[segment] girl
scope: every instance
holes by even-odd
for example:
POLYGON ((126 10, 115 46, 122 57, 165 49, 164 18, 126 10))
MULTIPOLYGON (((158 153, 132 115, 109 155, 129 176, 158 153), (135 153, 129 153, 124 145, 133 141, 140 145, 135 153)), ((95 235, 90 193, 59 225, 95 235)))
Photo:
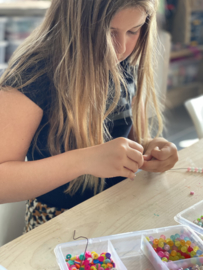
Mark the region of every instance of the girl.
POLYGON ((177 149, 173 144, 160 137, 150 139, 147 113, 150 101, 156 113, 159 125, 158 134, 162 132, 162 123, 160 109, 156 96, 153 81, 153 68, 154 62, 153 52, 155 48, 157 0, 53 0, 42 24, 25 41, 17 50, 10 61, 8 68, 0 79, 0 188, 0 202, 5 203, 26 200, 26 232, 45 222, 51 218, 127 178, 134 179, 134 174, 139 168, 152 172, 162 172, 172 168, 177 160, 177 149), (24 162, 26 154, 29 162, 24 162))

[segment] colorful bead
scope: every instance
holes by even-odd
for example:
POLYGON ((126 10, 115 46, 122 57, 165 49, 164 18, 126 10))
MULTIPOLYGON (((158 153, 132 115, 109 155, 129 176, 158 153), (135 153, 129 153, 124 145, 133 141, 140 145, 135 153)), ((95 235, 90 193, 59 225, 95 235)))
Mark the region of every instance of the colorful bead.
MULTIPOLYGON (((190 239, 189 234, 182 231, 180 236, 180 234, 170 235, 170 239, 165 237, 166 236, 161 235, 159 239, 155 238, 154 240, 149 242, 154 248, 154 250, 162 261, 165 262, 175 261, 193 258, 194 258, 190 260, 195 260, 195 264, 196 263, 196 259, 195 259, 197 256, 200 260, 202 255, 202 264, 203 262, 203 251, 199 250, 199 247, 195 244, 193 239, 190 239)), ((152 239, 151 235, 148 239, 152 239)), ((189 268, 189 270, 192 270, 192 268, 189 268)))
POLYGON ((69 270, 116 270, 116 266, 114 262, 111 257, 111 254, 109 253, 101 253, 100 255, 93 251, 91 253, 87 251, 87 252, 72 257, 72 255, 71 254, 67 254, 65 258, 65 260, 69 270))

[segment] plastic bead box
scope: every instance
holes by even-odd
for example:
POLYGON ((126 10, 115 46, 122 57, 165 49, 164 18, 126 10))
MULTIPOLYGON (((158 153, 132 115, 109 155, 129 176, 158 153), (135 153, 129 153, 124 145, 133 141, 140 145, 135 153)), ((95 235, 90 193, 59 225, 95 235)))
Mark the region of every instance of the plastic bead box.
MULTIPOLYGON (((160 235, 166 235, 166 237, 170 237, 170 235, 183 232, 188 234, 195 242, 199 247, 199 248, 203 250, 203 242, 189 227, 181 225, 176 226, 168 227, 135 232, 96 238, 90 239, 88 244, 87 251, 94 251, 100 254, 103 252, 109 252, 112 258, 116 265, 116 270, 139 270, 177 270, 184 265, 184 268, 196 265, 199 259, 200 258, 196 258, 186 259, 182 260, 173 262, 169 265, 161 260, 153 249, 146 238, 147 236, 160 237, 160 235)), ((78 240, 70 242, 57 245, 54 251, 57 259, 58 264, 61 270, 68 270, 68 268, 65 260, 67 254, 78 255, 84 253, 86 246, 87 240, 78 240)))
POLYGON ((177 214, 174 218, 176 222, 180 223, 180 224, 189 226, 190 228, 199 234, 201 234, 203 237, 203 227, 200 227, 192 222, 198 218, 199 218, 203 215, 203 200, 186 209, 177 214))
MULTIPOLYGON (((179 237, 183 236, 186 238, 188 237, 194 246, 199 248, 199 251, 201 255, 196 257, 196 255, 190 258, 184 258, 173 261, 171 260, 167 262, 162 261, 150 243, 147 238, 149 235, 145 234, 142 237, 142 249, 144 253, 151 262, 156 270, 178 270, 182 268, 184 269, 186 268, 193 267, 196 265, 202 265, 203 263, 203 257, 201 257, 203 253, 203 242, 194 231, 189 228, 188 226, 179 225, 177 226, 169 227, 157 229, 154 233, 150 235, 151 236, 155 239, 159 239, 161 234, 162 235, 163 235, 167 238, 173 238, 170 236, 174 236, 179 233, 179 237)), ((188 257, 190 256, 189 252, 187 255, 189 255, 188 257)), ((185 238, 180 238, 183 239, 185 238)))

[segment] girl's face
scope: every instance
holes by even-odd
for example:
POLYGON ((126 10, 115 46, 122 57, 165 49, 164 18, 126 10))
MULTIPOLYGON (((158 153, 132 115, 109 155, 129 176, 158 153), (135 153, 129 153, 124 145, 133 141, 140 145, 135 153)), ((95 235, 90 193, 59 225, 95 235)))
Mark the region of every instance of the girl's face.
POLYGON ((141 8, 127 8, 125 9, 120 11, 115 15, 111 21, 110 26, 111 34, 114 46, 119 63, 120 62, 126 59, 132 53, 134 49, 140 34, 141 26, 145 23, 147 15, 146 14, 141 8))

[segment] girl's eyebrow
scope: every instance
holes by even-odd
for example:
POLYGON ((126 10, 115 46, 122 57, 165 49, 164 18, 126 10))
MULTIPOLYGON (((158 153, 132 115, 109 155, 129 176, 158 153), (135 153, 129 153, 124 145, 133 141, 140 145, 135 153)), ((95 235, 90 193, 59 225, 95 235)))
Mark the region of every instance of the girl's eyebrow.
MULTIPOLYGON (((144 25, 144 24, 144 23, 137 26, 130 28, 132 29, 140 27, 144 25)), ((119 29, 115 28, 111 27, 111 29, 117 30, 119 29)))

